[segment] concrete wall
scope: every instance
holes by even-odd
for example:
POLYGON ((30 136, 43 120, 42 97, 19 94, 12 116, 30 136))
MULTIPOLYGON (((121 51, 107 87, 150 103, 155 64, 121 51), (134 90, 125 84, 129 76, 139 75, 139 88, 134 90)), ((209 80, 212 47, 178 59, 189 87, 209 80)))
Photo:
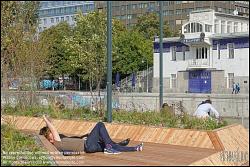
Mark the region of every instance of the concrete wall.
POLYGON ((225 90, 226 86, 226 78, 224 76, 224 71, 213 70, 212 72, 211 70, 211 90, 212 92, 210 93, 219 93, 228 92, 225 90))
POLYGON ((182 71, 184 72, 178 72, 177 75, 177 83, 178 91, 179 93, 183 93, 188 92, 188 83, 189 73, 186 71, 182 71))
MULTIPOLYGON (((168 93, 164 95, 163 103, 169 103, 169 105, 182 103, 185 111, 191 114, 196 110, 198 104, 209 97, 212 101, 214 107, 219 111, 222 116, 227 117, 239 117, 243 116, 245 118, 249 117, 249 94, 202 94, 168 93)), ((122 94, 114 94, 113 96, 112 107, 118 109, 144 111, 150 110, 159 111, 159 93, 124 93, 122 94)), ((56 98, 62 102, 66 107, 90 107, 93 100, 88 92, 56 92, 56 93, 52 91, 48 92, 42 91, 44 92, 37 92, 34 98, 36 106, 37 105, 45 106, 51 104, 51 100, 56 98)), ((28 101, 29 96, 25 95, 17 94, 17 92, 1 92, 1 106, 5 105, 6 103, 17 104, 18 97, 25 101, 28 101)), ((103 92, 101 95, 101 101, 106 103, 106 96, 103 92)), ((94 97, 96 100, 97 94, 94 97)))

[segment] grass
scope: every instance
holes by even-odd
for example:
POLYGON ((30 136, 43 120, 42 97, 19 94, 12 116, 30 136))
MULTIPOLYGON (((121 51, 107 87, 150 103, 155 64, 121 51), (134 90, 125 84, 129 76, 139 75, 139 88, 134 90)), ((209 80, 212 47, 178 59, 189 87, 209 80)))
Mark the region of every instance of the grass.
POLYGON ((30 136, 21 133, 9 125, 1 125, 1 166, 50 166, 54 165, 54 163, 49 157, 47 152, 41 147, 36 143, 35 139, 30 136))
MULTIPOLYGON (((219 123, 214 119, 201 119, 193 117, 185 113, 181 115, 174 115, 169 109, 164 109, 160 112, 154 112, 148 111, 144 112, 130 111, 125 111, 121 110, 117 111, 113 110, 112 115, 113 122, 121 123, 125 123, 139 125, 147 125, 174 128, 199 129, 200 130, 211 130, 222 127, 227 125, 228 123, 225 121, 219 123)), ((17 106, 15 107, 5 106, 2 113, 6 114, 15 115, 27 116, 40 117, 44 114, 48 115, 52 118, 61 119, 84 120, 88 120, 97 122, 98 121, 104 121, 103 114, 96 112, 92 111, 88 108, 68 109, 62 109, 58 110, 50 106, 48 108, 44 108, 36 106, 30 106, 25 108, 17 106)), ((104 111, 100 112, 104 114, 104 111)))

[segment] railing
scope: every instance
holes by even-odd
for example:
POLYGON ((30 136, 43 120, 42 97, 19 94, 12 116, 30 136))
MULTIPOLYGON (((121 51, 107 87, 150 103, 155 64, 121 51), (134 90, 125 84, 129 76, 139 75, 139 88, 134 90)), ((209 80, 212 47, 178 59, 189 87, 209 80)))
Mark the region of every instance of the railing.
MULTIPOLYGON (((149 67, 148 70, 140 71, 136 73, 136 81, 135 88, 133 89, 131 83, 132 74, 129 76, 121 80, 121 84, 120 91, 123 92, 138 92, 142 91, 143 92, 147 92, 147 88, 149 90, 151 86, 153 85, 149 82, 153 79, 149 77, 153 72, 153 67, 149 67)), ((115 84, 114 87, 115 89, 115 84)))
POLYGON ((209 60, 207 59, 191 59, 193 60, 189 60, 188 63, 188 68, 209 68, 209 60))

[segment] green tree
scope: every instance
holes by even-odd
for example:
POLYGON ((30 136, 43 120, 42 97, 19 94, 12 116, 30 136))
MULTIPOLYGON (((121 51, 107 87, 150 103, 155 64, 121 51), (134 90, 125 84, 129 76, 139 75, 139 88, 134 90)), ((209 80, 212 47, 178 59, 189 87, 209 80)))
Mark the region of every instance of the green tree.
MULTIPOLYGON (((159 26, 160 26, 159 20, 159 16, 156 15, 156 13, 149 13, 139 17, 137 22, 135 26, 132 28, 137 30, 143 34, 145 38, 153 40, 153 39, 155 35, 159 36, 160 34, 160 30, 159 26)), ((170 37, 178 35, 176 31, 172 32, 169 27, 169 25, 165 22, 163 26, 163 36, 166 37, 170 37)))
POLYGON ((43 31, 40 36, 40 40, 43 41, 47 41, 47 44, 49 48, 49 50, 47 62, 49 66, 47 70, 47 74, 55 77, 62 76, 63 80, 63 85, 64 83, 64 75, 73 73, 71 66, 69 64, 69 56, 67 53, 66 49, 67 49, 63 44, 63 40, 68 37, 72 35, 72 30, 68 23, 66 22, 62 22, 54 26, 50 27, 50 28, 43 31))
MULTIPOLYGON (((81 71, 81 75, 82 79, 89 81, 90 88, 91 94, 95 86, 98 92, 100 92, 100 85, 102 80, 103 80, 106 73, 106 47, 107 23, 107 19, 105 14, 100 12, 91 12, 84 16, 80 12, 77 19, 76 26, 73 31, 73 35, 69 37, 64 40, 64 46, 66 46, 69 54, 70 66, 71 64, 72 68, 79 72, 81 71)), ((116 20, 112 20, 112 27, 113 37, 126 29, 120 22, 116 20)))
POLYGON ((130 74, 134 72, 142 70, 146 68, 146 64, 145 62, 147 61, 149 66, 152 66, 153 62, 153 45, 151 40, 147 40, 142 34, 137 31, 133 30, 128 30, 130 31, 125 31, 119 34, 115 40, 114 39, 114 43, 113 66, 113 72, 119 72, 122 74, 130 74))
MULTIPOLYGON (((44 60, 45 58, 42 53, 45 53, 47 49, 45 45, 38 41, 36 30, 37 26, 37 11, 39 3, 38 1, 1 1, 1 66, 1 73, 3 77, 3 82, 8 82, 8 78, 14 77, 23 83, 24 82, 30 82, 34 83, 36 79, 40 76, 45 66, 44 60)), ((32 83, 32 89, 34 86, 32 83)))

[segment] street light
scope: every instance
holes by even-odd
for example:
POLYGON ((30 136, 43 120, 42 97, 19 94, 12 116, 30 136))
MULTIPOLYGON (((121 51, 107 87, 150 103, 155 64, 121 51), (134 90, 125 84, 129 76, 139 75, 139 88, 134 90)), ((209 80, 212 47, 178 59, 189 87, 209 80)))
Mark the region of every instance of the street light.
POLYGON ((162 1, 158 2, 160 3, 160 19, 159 17, 160 21, 160 57, 159 64, 160 62, 159 66, 160 70, 159 68, 160 72, 160 84, 159 82, 160 88, 160 98, 159 102, 160 102, 159 108, 161 109, 163 102, 163 8, 162 10, 163 6, 163 2, 162 1))

